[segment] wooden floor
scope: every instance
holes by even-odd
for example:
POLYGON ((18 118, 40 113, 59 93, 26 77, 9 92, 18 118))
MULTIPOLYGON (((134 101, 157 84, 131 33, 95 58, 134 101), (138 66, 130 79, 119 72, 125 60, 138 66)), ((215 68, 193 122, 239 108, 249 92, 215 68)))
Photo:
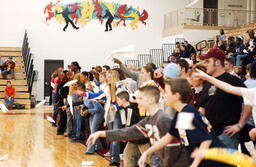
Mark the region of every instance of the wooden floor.
POLYGON ((52 107, 43 107, 35 109, 11 111, 7 113, 2 113, 0 110, 0 157, 8 153, 9 159, 5 161, 0 161, 0 167, 79 167, 83 167, 82 161, 95 161, 93 166, 98 167, 107 167, 109 162, 102 157, 97 154, 93 155, 86 155, 84 154, 86 147, 79 143, 70 143, 66 137, 56 135, 56 128, 52 127, 48 121, 44 119, 45 113, 48 113, 52 111, 52 107))

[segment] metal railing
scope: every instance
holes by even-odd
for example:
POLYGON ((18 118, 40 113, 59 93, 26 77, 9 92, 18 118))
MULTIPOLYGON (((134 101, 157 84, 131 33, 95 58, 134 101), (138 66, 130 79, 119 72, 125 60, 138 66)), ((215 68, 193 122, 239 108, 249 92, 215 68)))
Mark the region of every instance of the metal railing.
POLYGON ((201 8, 184 8, 186 9, 182 9, 178 10, 165 14, 164 19, 164 27, 165 29, 169 29, 176 28, 176 27, 189 25, 193 26, 214 26, 233 27, 237 27, 254 22, 256 19, 256 11, 238 10, 223 9, 201 8))
POLYGON ((31 96, 31 93, 33 85, 35 74, 33 61, 32 54, 30 51, 28 36, 27 31, 26 29, 25 31, 22 47, 22 55, 24 63, 25 72, 27 81, 28 89, 31 96))

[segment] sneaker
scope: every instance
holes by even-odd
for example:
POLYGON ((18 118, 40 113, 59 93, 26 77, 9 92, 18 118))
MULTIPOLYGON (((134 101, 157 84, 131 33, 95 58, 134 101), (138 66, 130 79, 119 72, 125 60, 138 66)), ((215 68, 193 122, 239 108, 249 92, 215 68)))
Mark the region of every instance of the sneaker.
POLYGON ((57 132, 56 135, 64 135, 64 133, 62 132, 57 132))
POLYGON ((111 162, 110 161, 109 166, 119 166, 121 164, 117 162, 111 162))
POLYGON ((104 154, 105 157, 109 157, 112 156, 110 152, 108 152, 104 154))
POLYGON ((77 138, 72 138, 71 137, 70 142, 74 143, 75 142, 81 142, 81 139, 77 138))

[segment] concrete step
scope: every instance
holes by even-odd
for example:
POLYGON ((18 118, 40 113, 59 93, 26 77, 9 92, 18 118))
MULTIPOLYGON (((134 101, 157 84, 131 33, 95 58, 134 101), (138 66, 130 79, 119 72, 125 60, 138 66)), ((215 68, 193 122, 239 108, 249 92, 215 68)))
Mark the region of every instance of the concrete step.
MULTIPOLYGON (((23 73, 16 73, 15 76, 16 79, 21 80, 22 78, 22 80, 26 79, 26 75, 23 73)), ((10 73, 8 76, 7 74, 7 79, 11 79, 10 73)), ((2 79, 3 78, 1 73, 0 75, 0 79, 2 79)))
POLYGON ((9 52, 21 52, 21 48, 19 47, 0 47, 0 52, 6 51, 9 52))
MULTIPOLYGON (((30 97, 29 93, 17 92, 16 91, 15 98, 20 99, 29 99, 30 97)), ((2 91, 0 94, 0 98, 4 98, 4 94, 2 91)))
POLYGON ((22 56, 22 53, 20 52, 0 52, 0 56, 4 56, 2 57, 6 56, 5 57, 7 56, 20 57, 22 56))
MULTIPOLYGON (((18 57, 13 57, 13 59, 15 62, 19 62, 23 61, 23 57, 21 56, 16 56, 18 57)), ((4 61, 8 59, 9 56, 0 56, 2 57, 2 61, 3 59, 4 61)), ((1 52, 0 51, 0 53, 1 53, 1 52)))
MULTIPOLYGON (((27 92, 28 90, 28 86, 13 86, 15 87, 15 91, 18 92, 27 92)), ((4 92, 6 86, 0 86, 0 91, 4 92)))
MULTIPOLYGON (((16 99, 15 98, 14 103, 25 104, 25 108, 27 109, 31 108, 31 100, 29 99, 16 99)), ((0 102, 4 104, 4 102, 5 104, 4 99, 0 99, 0 102)))
MULTIPOLYGON (((25 80, 11 80, 12 85, 16 86, 14 85, 22 86, 26 86, 27 85, 27 81, 25 80)), ((7 81, 8 80, 0 80, 0 85, 5 85, 6 87, 7 81)))

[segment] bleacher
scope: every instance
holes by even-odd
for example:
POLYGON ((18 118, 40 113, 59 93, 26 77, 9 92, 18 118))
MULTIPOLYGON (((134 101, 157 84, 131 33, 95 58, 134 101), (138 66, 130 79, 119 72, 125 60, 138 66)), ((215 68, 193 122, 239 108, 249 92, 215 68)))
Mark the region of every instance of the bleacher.
MULTIPOLYGON (((28 40, 27 31, 24 36, 23 44, 22 48, 18 47, 0 47, 0 55, 5 61, 10 56, 12 56, 16 64, 15 71, 15 76, 16 80, 11 80, 12 84, 15 88, 16 92, 15 99, 14 103, 24 104, 26 109, 32 108, 31 107, 31 94, 35 73, 33 70, 34 65, 33 64, 32 54, 30 52, 28 40)), ((7 80, 2 79, 2 75, 0 75, 0 102, 4 103, 4 88, 5 90, 7 80)), ((6 79, 10 79, 10 75, 8 75, 6 79)))

